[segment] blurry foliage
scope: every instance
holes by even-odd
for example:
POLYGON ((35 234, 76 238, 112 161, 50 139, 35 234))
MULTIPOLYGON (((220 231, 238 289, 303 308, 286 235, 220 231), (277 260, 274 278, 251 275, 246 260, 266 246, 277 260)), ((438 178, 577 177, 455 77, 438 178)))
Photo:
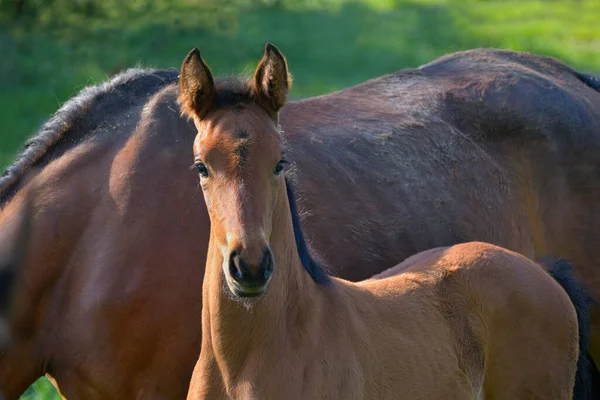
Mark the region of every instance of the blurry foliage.
POLYGON ((65 25, 71 28, 84 27, 88 18, 92 17, 98 21, 123 21, 124 17, 128 19, 169 12, 172 6, 182 10, 188 8, 208 16, 201 21, 209 29, 217 25, 222 21, 234 17, 241 7, 247 7, 255 4, 270 3, 266 0, 182 0, 175 1, 161 0, 14 0, 5 0, 0 7, 0 22, 24 22, 37 25, 46 28, 58 28, 65 25))

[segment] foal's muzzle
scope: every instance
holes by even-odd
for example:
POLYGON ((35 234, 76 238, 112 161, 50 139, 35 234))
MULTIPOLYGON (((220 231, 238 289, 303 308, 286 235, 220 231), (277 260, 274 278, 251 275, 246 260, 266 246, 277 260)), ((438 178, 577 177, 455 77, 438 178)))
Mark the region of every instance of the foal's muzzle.
POLYGON ((245 297, 256 297, 262 295, 266 289, 272 275, 274 267, 273 257, 270 248, 266 247, 263 252, 262 258, 257 265, 251 265, 245 261, 240 250, 233 250, 230 254, 226 273, 228 276, 227 282, 230 289, 236 296, 245 297))

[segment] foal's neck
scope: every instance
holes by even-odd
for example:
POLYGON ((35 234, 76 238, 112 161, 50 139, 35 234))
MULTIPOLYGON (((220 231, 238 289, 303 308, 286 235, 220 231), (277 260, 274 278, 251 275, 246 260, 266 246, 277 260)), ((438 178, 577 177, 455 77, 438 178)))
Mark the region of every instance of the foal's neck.
POLYGON ((302 354, 306 354, 306 347, 315 346, 312 340, 318 331, 323 309, 324 293, 303 268, 296 246, 292 221, 286 190, 282 188, 279 195, 273 217, 270 244, 275 262, 274 273, 266 294, 259 298, 246 301, 233 298, 224 284, 224 277, 222 271, 223 256, 212 237, 209 246, 207 273, 204 281, 203 296, 203 341, 200 361, 208 373, 200 379, 206 379, 208 385, 215 384, 207 381, 222 381, 229 392, 236 391, 235 387, 244 382, 258 382, 262 379, 278 382, 274 374, 282 373, 281 368, 288 368, 296 363, 302 363, 302 354))

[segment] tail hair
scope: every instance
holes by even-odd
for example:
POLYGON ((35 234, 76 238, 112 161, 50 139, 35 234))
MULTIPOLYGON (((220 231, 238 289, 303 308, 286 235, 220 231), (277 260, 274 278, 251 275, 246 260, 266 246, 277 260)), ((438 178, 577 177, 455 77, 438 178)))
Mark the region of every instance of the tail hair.
POLYGON ((573 395, 574 400, 592 400, 592 376, 596 367, 591 358, 589 351, 590 333, 591 329, 590 314, 590 307, 596 302, 583 285, 579 282, 574 273, 573 268, 573 264, 569 261, 564 259, 552 257, 546 257, 538 261, 566 292, 575 308, 576 312, 579 330, 579 355, 573 395))

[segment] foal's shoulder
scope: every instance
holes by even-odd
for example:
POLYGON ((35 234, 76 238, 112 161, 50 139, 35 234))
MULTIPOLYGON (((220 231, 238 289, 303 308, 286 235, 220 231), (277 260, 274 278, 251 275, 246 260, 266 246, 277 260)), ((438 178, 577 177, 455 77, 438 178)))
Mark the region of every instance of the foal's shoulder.
POLYGON ((496 274, 507 273, 514 274, 513 270, 517 271, 525 266, 542 270, 539 266, 523 255, 505 248, 489 243, 484 242, 472 241, 451 246, 433 249, 429 251, 418 254, 406 260, 404 268, 408 268, 426 270, 442 270, 446 273, 475 273, 496 274))
POLYGON ((368 281, 375 280, 379 280, 392 277, 409 272, 418 272, 426 270, 431 270, 437 267, 436 260, 450 247, 437 247, 417 253, 409 257, 400 263, 371 277, 368 281))

